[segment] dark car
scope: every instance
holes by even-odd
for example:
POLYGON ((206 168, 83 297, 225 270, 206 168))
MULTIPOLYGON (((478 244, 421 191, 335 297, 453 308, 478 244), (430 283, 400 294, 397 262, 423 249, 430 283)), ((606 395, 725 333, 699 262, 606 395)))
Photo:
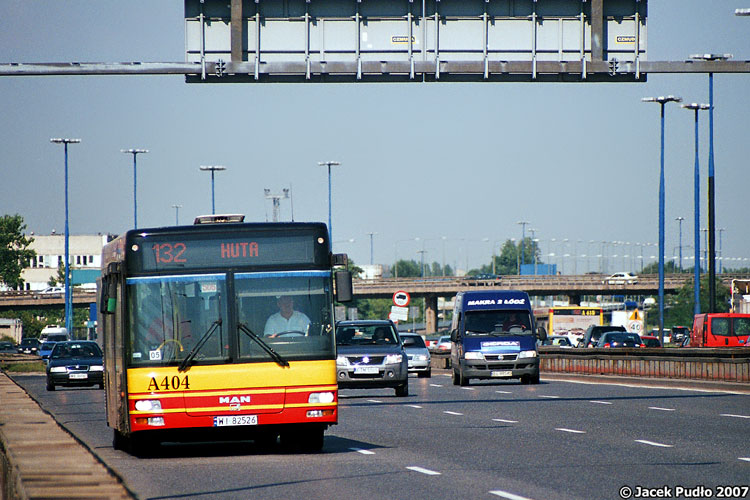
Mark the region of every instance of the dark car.
POLYGON ((53 392, 57 386, 89 386, 98 385, 99 389, 103 389, 103 355, 99 346, 94 341, 65 341, 56 343, 49 357, 46 370, 47 382, 46 389, 53 392))
POLYGON ((684 326, 673 326, 671 329, 672 334, 671 337, 671 342, 675 344, 682 345, 685 338, 689 338, 691 333, 689 328, 684 326))
POLYGON ((0 353, 18 353, 18 350, 14 343, 10 341, 0 341, 0 353))
POLYGON ((29 337, 30 338, 23 338, 19 347, 19 351, 26 354, 37 354, 40 342, 37 338, 33 338, 29 337))
POLYGON ((600 337, 596 347, 605 348, 639 347, 644 347, 643 343, 639 335, 635 333, 623 332, 605 332, 600 337))
POLYGON ((643 335, 642 334, 641 339, 644 345, 644 347, 661 347, 661 344, 658 337, 654 336, 643 335))
POLYGON ((587 329, 581 344, 579 344, 579 347, 595 347, 600 338, 603 333, 617 331, 622 332, 626 332, 625 326, 611 326, 591 325, 587 329))
POLYGON ((337 323, 336 330, 337 358, 337 377, 339 388, 394 388, 397 396, 408 396, 408 361, 395 325, 390 320, 374 321, 344 321, 337 323))

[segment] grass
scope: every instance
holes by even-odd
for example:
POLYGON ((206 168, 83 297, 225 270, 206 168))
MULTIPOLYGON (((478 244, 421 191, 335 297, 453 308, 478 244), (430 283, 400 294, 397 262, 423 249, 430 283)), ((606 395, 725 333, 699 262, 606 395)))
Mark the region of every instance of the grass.
POLYGON ((42 361, 20 362, 15 362, 8 360, 2 360, 0 363, 0 369, 6 372, 21 373, 45 372, 45 366, 42 361))

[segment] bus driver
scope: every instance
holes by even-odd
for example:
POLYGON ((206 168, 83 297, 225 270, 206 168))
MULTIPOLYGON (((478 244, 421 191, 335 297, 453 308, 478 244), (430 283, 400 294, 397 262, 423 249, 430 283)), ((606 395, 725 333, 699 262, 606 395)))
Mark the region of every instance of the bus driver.
POLYGON ((264 336, 270 336, 272 337, 285 332, 295 332, 306 336, 310 323, 310 319, 304 313, 294 310, 293 297, 288 295, 277 296, 277 305, 279 308, 279 312, 274 314, 269 317, 265 325, 264 332, 264 336))

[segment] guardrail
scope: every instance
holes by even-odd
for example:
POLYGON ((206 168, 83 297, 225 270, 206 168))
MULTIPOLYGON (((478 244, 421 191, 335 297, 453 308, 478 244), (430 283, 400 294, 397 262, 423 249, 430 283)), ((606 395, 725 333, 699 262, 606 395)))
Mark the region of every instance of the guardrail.
MULTIPOLYGON (((750 383, 750 348, 629 348, 615 349, 570 349, 543 346, 539 348, 540 364, 541 373, 568 373, 582 375, 607 375, 628 376, 644 378, 667 378, 750 383)), ((432 366, 436 368, 450 368, 450 353, 432 353, 432 366)))

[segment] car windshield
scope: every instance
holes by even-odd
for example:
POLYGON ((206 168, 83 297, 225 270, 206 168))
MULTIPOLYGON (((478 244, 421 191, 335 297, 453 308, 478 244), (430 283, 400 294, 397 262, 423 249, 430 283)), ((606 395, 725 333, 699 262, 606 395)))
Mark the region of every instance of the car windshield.
POLYGON ((234 297, 228 297, 227 278, 225 274, 166 276, 151 278, 128 278, 130 335, 129 342, 129 357, 131 366, 230 362, 235 351, 239 362, 283 362, 287 359, 318 359, 322 356, 333 359, 335 351, 331 313, 328 307, 330 291, 330 273, 322 271, 285 272, 238 273, 233 276, 234 297), (230 304, 235 314, 234 321, 230 321, 230 304))
POLYGON ((68 342, 56 344, 50 357, 54 359, 69 358, 88 358, 101 357, 102 353, 98 345, 92 342, 84 343, 66 343, 68 342))
POLYGON ((55 342, 43 342, 40 347, 40 350, 51 350, 54 346, 57 343, 55 342))
POLYGON ((426 348, 425 342, 424 341, 421 336, 417 335, 409 335, 407 336, 402 336, 402 340, 408 339, 412 339, 414 340, 414 344, 407 347, 412 348, 426 348))
POLYGON ((337 345, 362 345, 366 344, 387 345, 394 345, 398 343, 397 337, 390 325, 375 324, 373 325, 341 325, 337 328, 336 339, 337 345))
POLYGON ((33 346, 38 345, 38 340, 36 339, 23 339, 20 345, 23 346, 33 346))
POLYGON ((529 311, 517 310, 494 310, 490 311, 468 311, 465 315, 465 323, 464 328, 466 335, 493 335, 505 333, 511 333, 515 335, 532 335, 531 320, 529 311))

